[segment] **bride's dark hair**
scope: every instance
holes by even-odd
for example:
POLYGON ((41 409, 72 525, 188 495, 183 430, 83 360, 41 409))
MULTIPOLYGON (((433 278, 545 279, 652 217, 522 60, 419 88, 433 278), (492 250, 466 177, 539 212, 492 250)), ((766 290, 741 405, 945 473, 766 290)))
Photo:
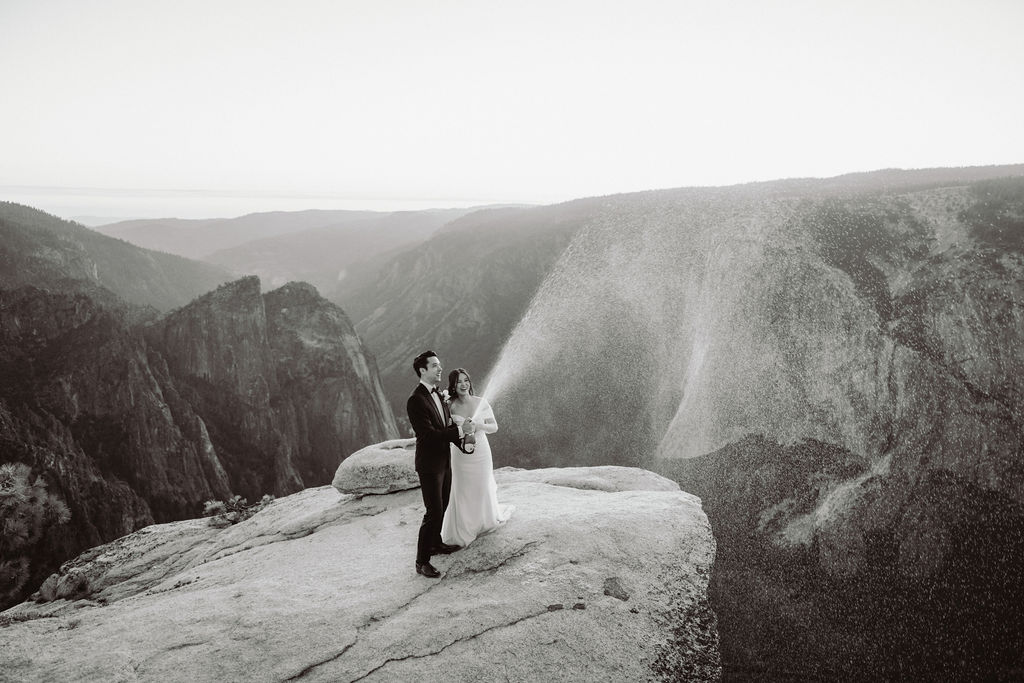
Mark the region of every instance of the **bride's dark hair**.
POLYGON ((448 388, 449 396, 454 400, 458 397, 456 390, 456 386, 460 374, 466 374, 469 385, 468 394, 474 396, 472 380, 470 375, 464 368, 458 368, 451 371, 448 376, 448 388))

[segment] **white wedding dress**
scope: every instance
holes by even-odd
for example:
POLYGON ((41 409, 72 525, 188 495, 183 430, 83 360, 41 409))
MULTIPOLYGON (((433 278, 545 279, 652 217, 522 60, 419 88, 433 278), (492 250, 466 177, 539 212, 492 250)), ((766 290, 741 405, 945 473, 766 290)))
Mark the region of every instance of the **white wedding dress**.
MULTIPOLYGON (((475 451, 467 455, 455 446, 451 447, 452 484, 449 503, 443 518, 441 537, 444 543, 466 547, 480 535, 493 530, 509 519, 514 509, 512 505, 500 506, 497 499, 497 488, 493 473, 493 461, 486 433, 496 431, 497 427, 493 412, 486 400, 481 398, 472 420, 477 424, 475 451), (487 423, 488 418, 493 422, 487 423)), ((465 421, 465 417, 453 413, 452 418, 458 425, 465 421)))

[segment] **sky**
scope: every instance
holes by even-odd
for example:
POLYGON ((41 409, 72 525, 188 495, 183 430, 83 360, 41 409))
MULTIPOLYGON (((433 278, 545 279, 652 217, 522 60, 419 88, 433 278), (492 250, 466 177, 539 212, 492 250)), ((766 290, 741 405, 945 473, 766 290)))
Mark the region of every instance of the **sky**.
POLYGON ((575 198, 671 187, 721 185, 795 177, 822 177, 879 169, 1024 163, 1024 39, 1024 3, 1019 0, 623 0, 477 0, 0 0, 0 199, 30 204, 61 216, 214 217, 274 209, 331 208, 398 209, 502 203, 552 203, 575 198))

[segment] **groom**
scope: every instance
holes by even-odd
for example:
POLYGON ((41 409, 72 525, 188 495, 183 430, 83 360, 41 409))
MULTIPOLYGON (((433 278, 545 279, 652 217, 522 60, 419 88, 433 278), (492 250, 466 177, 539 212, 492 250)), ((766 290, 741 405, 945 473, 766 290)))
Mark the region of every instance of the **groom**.
POLYGON ((457 550, 459 546, 443 544, 440 535, 444 513, 448 505, 451 486, 450 444, 459 444, 464 436, 475 432, 475 426, 468 420, 464 428, 453 423, 447 401, 437 392, 441 379, 442 365, 435 353, 427 350, 413 360, 413 369, 420 381, 407 402, 407 413, 416 437, 415 468, 419 477, 422 495, 426 511, 419 531, 416 560, 416 573, 431 578, 440 577, 440 572, 429 562, 433 554, 448 554, 457 550))

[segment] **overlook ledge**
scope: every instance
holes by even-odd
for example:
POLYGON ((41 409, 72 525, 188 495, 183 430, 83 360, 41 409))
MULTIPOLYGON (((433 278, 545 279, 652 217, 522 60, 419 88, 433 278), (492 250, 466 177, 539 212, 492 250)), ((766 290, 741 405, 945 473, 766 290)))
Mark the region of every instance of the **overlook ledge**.
POLYGON ((455 554, 433 558, 444 577, 431 581, 414 573, 416 533, 423 511, 418 489, 373 495, 341 494, 331 486, 312 488, 278 499, 247 520, 223 529, 199 519, 151 526, 86 553, 65 564, 34 599, 0 613, 0 669, 18 681, 247 680, 259 681, 448 680, 719 680, 721 672, 716 621, 706 597, 716 546, 699 499, 644 469, 594 467, 496 471, 499 500, 516 506, 511 520, 455 554))

